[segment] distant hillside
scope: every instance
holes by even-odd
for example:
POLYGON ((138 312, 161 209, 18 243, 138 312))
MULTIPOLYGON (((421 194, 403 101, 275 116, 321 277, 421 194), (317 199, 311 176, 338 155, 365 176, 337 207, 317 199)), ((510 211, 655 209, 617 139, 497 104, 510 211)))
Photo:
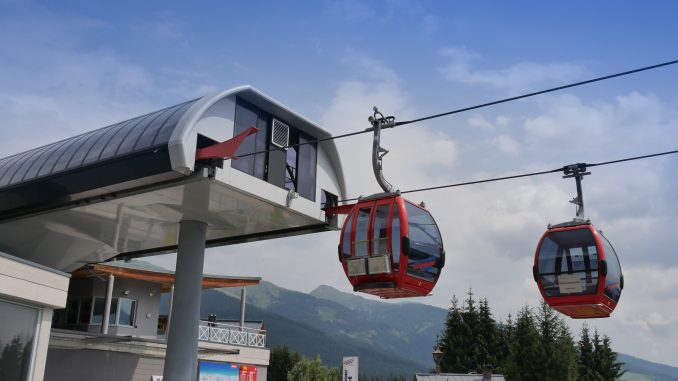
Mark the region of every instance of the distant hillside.
MULTIPOLYGON (((442 331, 447 310, 417 303, 387 303, 376 300, 369 300, 354 294, 341 292, 329 286, 320 286, 309 294, 288 290, 267 282, 263 282, 258 286, 247 287, 246 319, 251 320, 262 320, 267 330, 267 346, 272 347, 283 344, 307 356, 319 355, 327 366, 339 366, 343 356, 356 355, 360 357, 361 371, 369 375, 404 375, 408 378, 416 372, 429 372, 433 366, 431 352, 435 337, 442 331)), ((678 368, 651 362, 620 353, 619 360, 624 363, 627 371, 621 381, 678 381, 678 368)), ((200 315, 205 318, 214 312, 222 319, 239 319, 240 288, 225 288, 204 291, 200 315)), ((163 306, 166 312, 166 299, 163 306)))
POLYGON ((628 355, 620 353, 618 355, 618 360, 625 363, 624 369, 628 370, 622 379, 626 381, 678 381, 678 367, 674 367, 662 364, 652 362, 628 355))
MULTIPOLYGON (((407 353, 397 353, 380 346, 371 344, 369 340, 357 340, 351 335, 338 333, 326 319, 325 324, 308 324, 309 321, 317 319, 318 313, 327 317, 348 315, 349 311, 341 305, 304 294, 280 289, 268 283, 267 287, 279 294, 278 298, 272 299, 266 309, 249 303, 246 308, 247 320, 263 320, 267 331, 267 346, 272 347, 284 344, 294 350, 311 357, 319 355, 327 366, 340 366, 342 356, 355 355, 361 357, 361 371, 369 375, 385 375, 394 374, 411 375, 418 371, 428 371, 432 365, 418 362, 407 353), (308 315, 303 311, 309 311, 308 315)), ((237 298, 228 294, 231 290, 221 290, 203 291, 201 314, 204 318, 214 312, 219 318, 234 319, 239 318, 239 293, 237 298)), ((248 300, 254 302, 256 292, 248 287, 248 300)), ((381 333, 372 329, 371 337, 377 336, 381 333)))
MULTIPOLYGON (((417 369, 411 369, 412 373, 426 371, 433 367, 431 353, 436 337, 442 330, 446 313, 445 309, 414 303, 385 303, 374 300, 368 300, 356 295, 344 293, 327 286, 321 286, 309 294, 287 290, 263 281, 258 287, 248 287, 247 299, 250 304, 324 332, 337 339, 347 340, 354 345, 362 345, 372 348, 378 348, 383 352, 395 353, 400 357, 419 364, 417 369)), ((239 289, 221 289, 223 293, 239 298, 239 289)))

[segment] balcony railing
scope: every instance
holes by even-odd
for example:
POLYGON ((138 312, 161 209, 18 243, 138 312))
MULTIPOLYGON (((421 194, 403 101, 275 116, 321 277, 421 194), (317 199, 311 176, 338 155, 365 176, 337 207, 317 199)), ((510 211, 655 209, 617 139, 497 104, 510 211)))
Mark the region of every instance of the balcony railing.
POLYGON ((266 344, 266 335, 264 330, 242 327, 220 323, 216 323, 204 321, 200 321, 199 328, 199 340, 204 341, 227 344, 234 345, 264 348, 266 344))

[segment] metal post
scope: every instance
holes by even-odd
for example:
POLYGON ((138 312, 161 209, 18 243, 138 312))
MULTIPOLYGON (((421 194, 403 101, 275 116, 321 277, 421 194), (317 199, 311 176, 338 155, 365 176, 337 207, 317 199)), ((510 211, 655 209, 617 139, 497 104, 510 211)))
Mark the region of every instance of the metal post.
POLYGON ((180 224, 176 268, 175 292, 171 316, 172 328, 167 339, 167 349, 163 374, 163 381, 186 381, 195 380, 197 376, 197 363, 200 308, 206 232, 206 223, 200 221, 184 220, 180 224))
POLYGON ((165 338, 167 341, 167 338, 169 334, 171 319, 173 305, 174 297, 174 290, 175 288, 173 283, 170 289, 170 296, 168 310, 167 320, 167 324, 165 332, 165 338))
POLYGON ((114 286, 114 274, 109 274, 107 281, 107 287, 105 301, 105 305, 103 314, 102 318, 101 333, 104 334, 108 334, 109 322, 110 311, 111 307, 113 290, 114 286))
POLYGON ((245 322, 245 315, 246 295, 246 289, 243 285, 241 292, 240 311, 240 331, 243 331, 243 329, 245 322))
POLYGON ((582 187, 581 182, 583 178, 583 175, 577 174, 575 177, 576 182, 577 196, 577 204, 576 215, 577 219, 582 220, 584 220, 584 204, 582 187))

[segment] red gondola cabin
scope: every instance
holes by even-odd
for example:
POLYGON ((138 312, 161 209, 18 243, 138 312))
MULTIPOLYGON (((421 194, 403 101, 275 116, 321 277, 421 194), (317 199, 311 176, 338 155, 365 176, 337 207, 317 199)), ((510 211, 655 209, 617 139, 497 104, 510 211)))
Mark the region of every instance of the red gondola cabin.
POLYGON ((617 255, 608 240, 588 222, 579 221, 557 225, 548 229, 542 237, 536 250, 533 274, 544 300, 554 309, 573 318, 592 318, 609 317, 619 300, 623 286, 623 277, 617 255))
POLYGON ((433 218, 425 208, 407 201, 398 194, 384 193, 360 200, 349 212, 343 227, 339 249, 340 258, 345 272, 355 290, 385 298, 424 296, 428 295, 434 286, 444 265, 444 253, 441 235, 433 218))

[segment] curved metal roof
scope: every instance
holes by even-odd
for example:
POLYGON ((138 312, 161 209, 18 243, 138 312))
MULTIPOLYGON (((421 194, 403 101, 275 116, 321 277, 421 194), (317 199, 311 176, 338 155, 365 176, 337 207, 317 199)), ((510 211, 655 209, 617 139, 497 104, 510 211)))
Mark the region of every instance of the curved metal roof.
POLYGON ((0 189, 45 177, 110 160, 167 145, 173 131, 180 119, 197 99, 125 121, 54 143, 11 156, 0 160, 0 189))

